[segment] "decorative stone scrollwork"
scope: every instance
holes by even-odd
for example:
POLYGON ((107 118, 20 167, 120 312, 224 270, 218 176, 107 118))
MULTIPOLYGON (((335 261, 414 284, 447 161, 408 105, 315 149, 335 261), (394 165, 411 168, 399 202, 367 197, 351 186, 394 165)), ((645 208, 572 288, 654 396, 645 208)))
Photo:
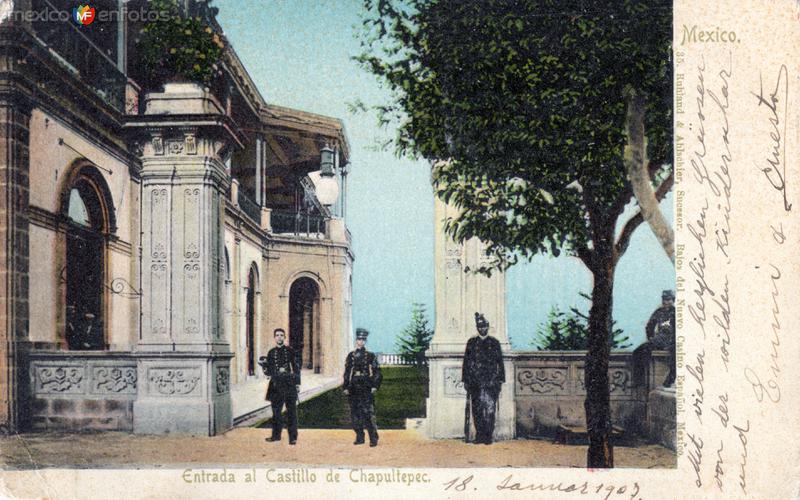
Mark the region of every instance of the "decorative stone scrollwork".
POLYGON ((187 202, 194 203, 195 201, 196 203, 199 196, 200 192, 199 188, 190 189, 192 188, 187 188, 184 192, 187 202))
POLYGON ((194 279, 197 275, 200 269, 200 262, 199 264, 200 253, 197 247, 194 243, 190 243, 184 253, 184 257, 186 260, 184 266, 184 272, 189 279, 194 279))
POLYGON ((153 209, 156 209, 161 203, 166 203, 166 199, 167 191, 166 189, 155 189, 151 192, 153 209))
POLYGON ((187 325, 184 329, 185 333, 193 335, 199 333, 200 331, 199 327, 197 325, 197 321, 194 319, 188 319, 187 321, 187 325))
POLYGON ((98 393, 136 394, 137 371, 135 367, 94 367, 93 374, 92 393, 98 393))
POLYGON ((462 250, 460 246, 448 246, 446 250, 446 255, 449 257, 460 257, 462 250))
MULTIPOLYGON (((630 370, 623 367, 612 368, 609 369, 609 394, 616 395, 630 394, 632 385, 630 370)), ((582 393, 586 393, 585 380, 585 368, 578 368, 578 381, 579 389, 582 393)))
POLYGON ((167 330, 165 324, 163 320, 159 318, 154 321, 153 324, 152 330, 151 330, 154 335, 163 335, 167 333, 167 330))
POLYGON ((184 141, 167 141, 167 149, 170 155, 179 155, 183 153, 184 147, 184 141))
POLYGON ((460 259, 447 259, 445 265, 448 270, 459 269, 461 268, 461 264, 460 259))
POLYGON ((517 370, 517 393, 522 394, 529 392, 535 394, 558 395, 565 395, 569 393, 567 385, 568 374, 566 368, 521 368, 517 370))
POLYGON ((150 268, 151 272, 159 276, 167 271, 167 263, 166 265, 167 254, 165 250, 164 244, 160 243, 155 243, 151 256, 153 262, 151 264, 150 268))
POLYGON ((216 390, 217 394, 221 394, 225 393, 229 391, 229 385, 230 381, 229 372, 229 368, 224 366, 218 366, 216 376, 216 390))
POLYGON ((200 255, 200 254, 197 247, 194 243, 190 243, 192 244, 189 244, 186 251, 184 255, 186 259, 199 259, 200 255))
POLYGON ((445 395, 450 396, 466 396, 466 391, 463 383, 461 380, 461 367, 447 367, 444 371, 445 395))
POLYGON ((65 394, 84 393, 84 388, 83 383, 85 376, 84 367, 68 366, 58 366, 42 367, 40 366, 35 369, 35 377, 37 392, 46 393, 56 393, 65 394))
POLYGON ((164 395, 187 395, 197 391, 200 377, 197 369, 190 368, 170 369, 151 368, 148 373, 148 379, 152 388, 158 393, 164 395))
POLYGON ((630 376, 631 375, 629 371, 621 368, 622 369, 611 369, 609 375, 610 393, 613 394, 616 392, 621 393, 626 393, 630 392, 631 383, 630 376))

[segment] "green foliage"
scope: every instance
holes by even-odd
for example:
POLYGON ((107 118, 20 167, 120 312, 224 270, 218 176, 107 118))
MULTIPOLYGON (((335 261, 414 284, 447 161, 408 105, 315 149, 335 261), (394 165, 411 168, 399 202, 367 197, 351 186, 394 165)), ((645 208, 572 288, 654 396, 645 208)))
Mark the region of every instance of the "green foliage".
POLYGON ((151 0, 148 5, 148 9, 167 14, 145 24, 138 39, 136 49, 138 61, 147 76, 149 86, 156 86, 170 80, 184 80, 206 84, 210 82, 218 71, 218 63, 225 47, 223 37, 200 17, 190 17, 183 14, 177 0, 151 0))
POLYGON ((460 209, 459 214, 445 221, 445 231, 458 242, 477 236, 486 244, 488 261, 476 270, 488 274, 540 253, 576 255, 592 273, 594 281, 588 321, 588 353, 586 359, 586 421, 591 441, 586 460, 589 467, 613 467, 609 441, 611 420, 606 377, 615 267, 630 243, 632 232, 644 221, 641 212, 628 219, 617 233, 618 220, 634 196, 624 164, 627 110, 632 94, 645 100, 645 132, 651 179, 659 179, 668 168, 672 154, 671 67, 672 3, 666 0, 609 0, 601 3, 582 0, 364 0, 366 11, 361 55, 356 59, 392 92, 392 101, 376 108, 381 124, 397 127, 394 143, 398 154, 424 157, 433 163, 432 177, 436 196, 460 209))
POLYGON ((412 314, 411 321, 397 337, 395 345, 399 353, 405 361, 410 362, 416 366, 427 366, 427 360, 425 356, 425 352, 428 348, 434 331, 428 327, 428 321, 426 318, 426 310, 424 305, 419 303, 414 303, 412 306, 412 314))
POLYGON ((437 196, 464 209, 460 216, 447 221, 446 230, 459 241, 476 235, 488 243, 491 265, 481 271, 505 267, 538 253, 579 255, 589 266, 588 251, 598 249, 616 260, 615 249, 602 246, 632 195, 622 158, 625 144, 626 91, 634 89, 646 97, 646 130, 650 163, 664 171, 671 158, 671 3, 664 0, 618 0, 596 3, 572 0, 405 0, 365 0, 363 53, 356 59, 393 91, 392 102, 377 108, 381 124, 398 126, 394 143, 399 154, 417 155, 438 163, 433 172, 437 196))
MULTIPOLYGON (((532 345, 540 350, 587 350, 589 334, 588 317, 575 308, 570 308, 568 313, 562 311, 555 305, 549 312, 547 322, 538 326, 532 345)), ((630 348, 629 338, 625 336, 623 330, 614 327, 615 322, 612 322, 612 330, 608 340, 609 349, 624 350, 630 348)))

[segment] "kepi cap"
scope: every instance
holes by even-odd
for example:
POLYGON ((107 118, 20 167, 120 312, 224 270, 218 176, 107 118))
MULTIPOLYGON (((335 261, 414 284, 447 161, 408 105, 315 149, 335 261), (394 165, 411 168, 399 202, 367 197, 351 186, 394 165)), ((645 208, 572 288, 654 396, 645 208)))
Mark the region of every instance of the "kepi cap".
POLYGON ((364 340, 366 341, 369 334, 369 331, 363 328, 357 328, 356 331, 356 339, 359 340, 364 340))

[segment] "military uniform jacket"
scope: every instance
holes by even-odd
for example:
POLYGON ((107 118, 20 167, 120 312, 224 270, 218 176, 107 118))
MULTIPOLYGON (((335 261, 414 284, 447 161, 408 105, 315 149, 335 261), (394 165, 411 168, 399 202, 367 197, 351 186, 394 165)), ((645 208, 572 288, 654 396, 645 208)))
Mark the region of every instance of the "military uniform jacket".
POLYGON ((494 387, 499 390, 501 384, 505 382, 505 374, 501 349, 499 341, 493 337, 488 335, 484 339, 477 335, 469 339, 466 346, 462 368, 462 381, 467 391, 471 387, 494 387))
POLYGON ((669 347, 673 344, 675 337, 675 306, 662 306, 655 310, 651 316, 646 326, 646 332, 647 338, 653 345, 656 349, 664 349, 669 347))
POLYGON ((361 388, 377 389, 381 386, 382 376, 376 355, 364 349, 356 349, 348 354, 346 361, 343 385, 343 389, 347 390, 361 388))
POLYGON ((297 358, 293 349, 285 345, 272 348, 268 353, 265 374, 269 376, 270 380, 267 392, 267 399, 273 399, 278 390, 294 392, 301 381, 301 373, 299 364, 297 358))

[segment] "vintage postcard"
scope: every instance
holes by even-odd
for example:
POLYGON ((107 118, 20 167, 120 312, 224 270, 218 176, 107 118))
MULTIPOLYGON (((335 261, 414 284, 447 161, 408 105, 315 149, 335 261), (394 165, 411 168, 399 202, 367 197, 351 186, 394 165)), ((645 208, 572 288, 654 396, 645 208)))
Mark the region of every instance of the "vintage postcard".
POLYGON ((800 498, 798 327, 800 211, 800 100, 800 4, 795 0, 586 2, 547 0, 98 0, 0 0, 0 212, 0 303, 0 498, 560 498, 567 499, 800 498))

